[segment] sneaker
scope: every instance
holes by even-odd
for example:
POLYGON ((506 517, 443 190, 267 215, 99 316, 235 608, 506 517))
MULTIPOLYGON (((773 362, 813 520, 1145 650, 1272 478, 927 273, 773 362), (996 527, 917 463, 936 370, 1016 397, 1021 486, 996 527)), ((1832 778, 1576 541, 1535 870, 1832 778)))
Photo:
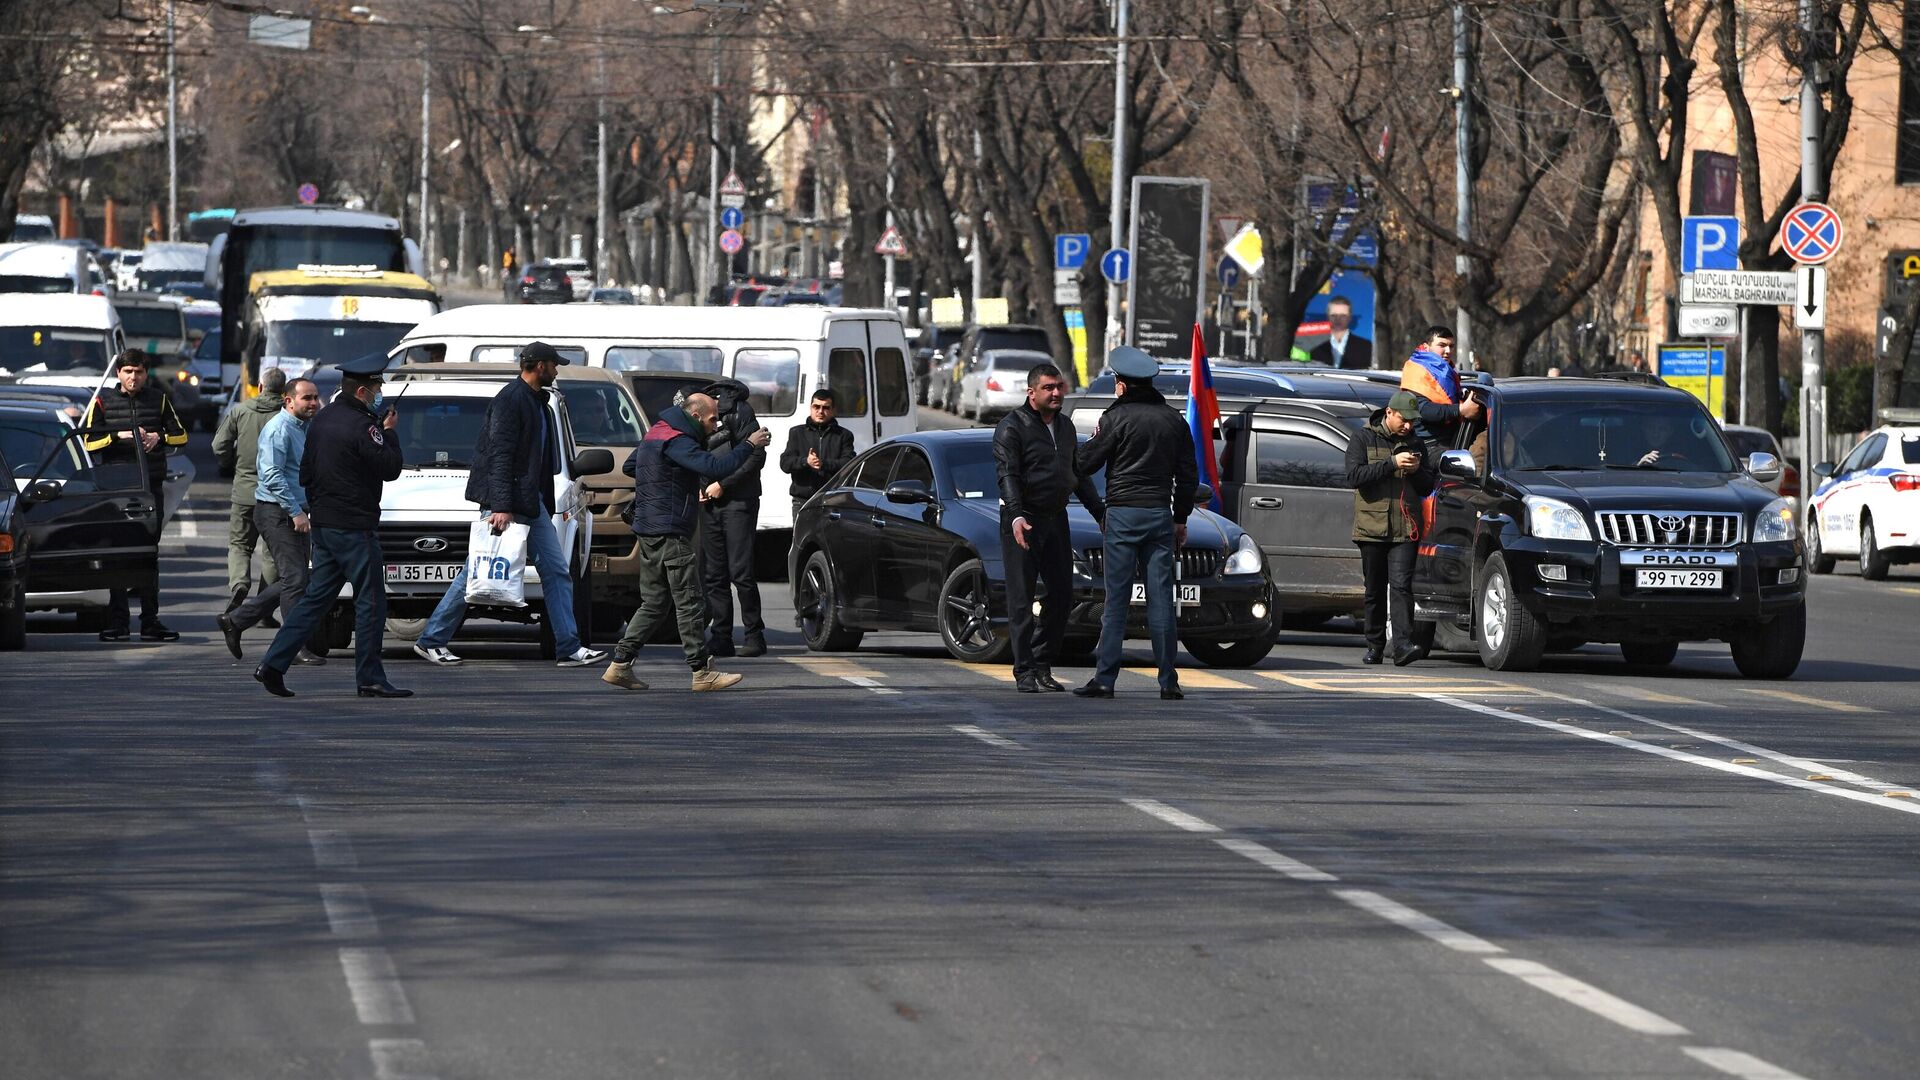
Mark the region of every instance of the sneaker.
POLYGON ((428 662, 437 666, 456 666, 462 663, 462 659, 445 647, 427 647, 416 644, 411 648, 415 654, 428 662))
POLYGON ((719 672, 710 665, 692 675, 691 689, 696 692, 703 692, 723 690, 739 683, 744 678, 742 674, 719 672))
POLYGON ((758 657, 766 654, 767 646, 764 635, 760 633, 746 633, 742 647, 738 650, 741 657, 758 657))
POLYGON ((151 642, 170 642, 177 641, 180 636, 178 632, 172 630, 156 620, 142 626, 140 633, 141 640, 151 642))
POLYGON ((623 663, 616 661, 603 673, 602 681, 610 685, 629 690, 645 690, 649 688, 649 684, 633 675, 630 662, 623 663))
POLYGON ((129 640, 129 631, 126 627, 110 628, 99 631, 98 639, 103 642, 125 642, 129 640))
POLYGON ((592 666, 607 658, 608 654, 604 651, 597 650, 582 646, 569 656, 559 659, 556 666, 564 668, 592 666))

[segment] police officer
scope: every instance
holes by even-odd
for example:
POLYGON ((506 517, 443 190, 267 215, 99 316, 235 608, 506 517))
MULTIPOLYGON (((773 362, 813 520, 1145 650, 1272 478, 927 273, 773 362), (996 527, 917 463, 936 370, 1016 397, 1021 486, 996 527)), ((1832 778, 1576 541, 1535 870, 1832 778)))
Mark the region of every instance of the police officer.
POLYGON ((1184 696, 1177 679, 1174 558, 1186 538, 1186 521, 1192 511, 1199 470, 1186 418, 1171 408, 1152 384, 1159 368, 1152 357, 1137 348, 1122 346, 1110 351, 1107 364, 1116 377, 1117 401, 1104 412, 1092 438, 1076 453, 1075 472, 1086 477, 1106 468, 1103 568, 1105 596, 1095 675, 1073 694, 1093 698, 1112 698, 1121 660, 1133 583, 1138 569, 1144 564, 1147 619, 1163 700, 1179 700, 1184 696))
POLYGON ((404 461, 395 431, 397 413, 383 401, 381 376, 388 358, 378 353, 336 365, 342 374, 341 392, 311 422, 300 466, 300 483, 307 493, 313 565, 305 592, 286 617, 255 676, 274 696, 293 697, 283 680, 286 671, 346 582, 354 586, 356 680, 360 697, 408 698, 413 692, 392 686, 380 660, 386 609, 383 560, 377 536, 383 482, 398 478, 404 461))
MULTIPOLYGON (((148 484, 158 506, 163 506, 167 452, 186 445, 188 436, 165 391, 150 382, 147 354, 128 349, 117 358, 115 370, 118 385, 101 390, 90 402, 80 426, 100 431, 83 439, 85 447, 104 463, 127 463, 144 460, 148 484)), ((144 642, 172 642, 180 636, 160 622, 157 580, 136 590, 141 595, 140 636, 144 642)), ((128 589, 110 589, 108 626, 98 634, 101 641, 116 642, 128 640, 130 615, 128 589)))

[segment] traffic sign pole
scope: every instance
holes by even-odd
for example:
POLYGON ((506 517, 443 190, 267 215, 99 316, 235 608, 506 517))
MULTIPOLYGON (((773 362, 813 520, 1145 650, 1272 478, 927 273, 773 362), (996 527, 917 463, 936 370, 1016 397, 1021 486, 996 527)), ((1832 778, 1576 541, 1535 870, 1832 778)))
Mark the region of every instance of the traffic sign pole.
MULTIPOLYGON (((1801 485, 1800 521, 1805 529, 1810 523, 1811 496, 1818 482, 1812 467, 1823 459, 1825 427, 1824 390, 1822 383, 1824 332, 1818 328, 1802 330, 1801 485)), ((1817 203, 1824 195, 1821 153, 1823 101, 1819 85, 1823 65, 1810 59, 1803 64, 1799 111, 1801 122, 1801 205, 1788 218, 1795 219, 1807 203, 1817 203)), ((1821 15, 1814 0, 1799 0, 1798 9, 1803 40, 1817 40, 1821 15)), ((1839 221, 1836 215, 1833 245, 1837 250, 1839 221)), ((1781 239, 1785 240, 1787 229, 1783 222, 1781 239)))

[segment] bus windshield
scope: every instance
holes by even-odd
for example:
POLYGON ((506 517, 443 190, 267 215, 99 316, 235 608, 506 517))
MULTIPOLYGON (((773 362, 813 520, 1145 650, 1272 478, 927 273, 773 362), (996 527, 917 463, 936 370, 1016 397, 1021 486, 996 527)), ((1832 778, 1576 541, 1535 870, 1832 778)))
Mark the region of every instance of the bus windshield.
POLYGON ((400 324, 352 321, 292 321, 267 323, 264 355, 278 357, 296 357, 310 360, 317 364, 332 364, 371 354, 388 352, 412 326, 408 324, 400 324))
POLYGON ((379 270, 405 272, 408 268, 402 237, 399 232, 373 228, 323 227, 292 225, 259 225, 250 227, 245 249, 244 277, 266 270, 293 269, 305 264, 322 264, 340 266, 371 266, 379 270))

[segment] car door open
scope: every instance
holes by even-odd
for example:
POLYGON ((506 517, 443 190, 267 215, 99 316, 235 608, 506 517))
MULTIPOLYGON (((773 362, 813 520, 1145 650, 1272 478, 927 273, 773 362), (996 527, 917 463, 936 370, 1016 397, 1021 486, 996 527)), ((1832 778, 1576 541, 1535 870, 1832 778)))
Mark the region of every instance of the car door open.
POLYGON ((44 458, 22 492, 16 525, 27 541, 31 592, 53 592, 143 587, 152 583, 157 573, 159 493, 148 488, 144 451, 133 441, 133 460, 103 461, 86 451, 82 439, 107 433, 102 429, 77 429, 68 433, 44 458))

